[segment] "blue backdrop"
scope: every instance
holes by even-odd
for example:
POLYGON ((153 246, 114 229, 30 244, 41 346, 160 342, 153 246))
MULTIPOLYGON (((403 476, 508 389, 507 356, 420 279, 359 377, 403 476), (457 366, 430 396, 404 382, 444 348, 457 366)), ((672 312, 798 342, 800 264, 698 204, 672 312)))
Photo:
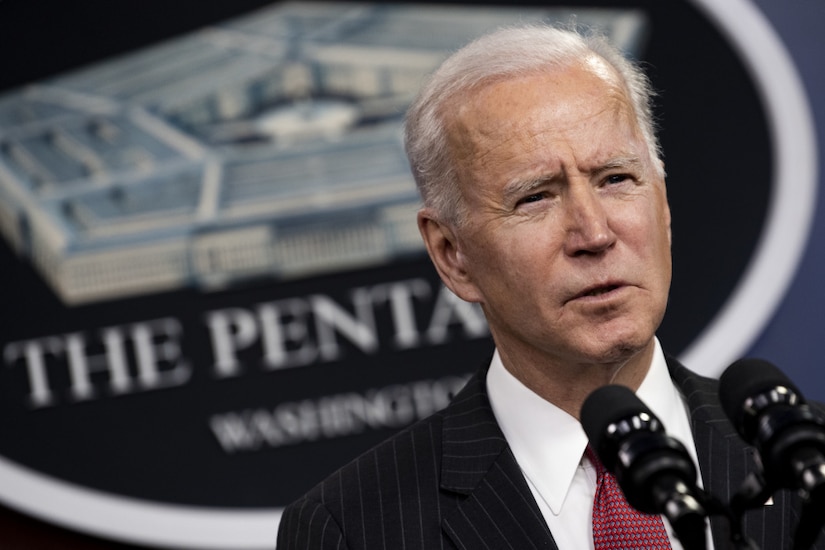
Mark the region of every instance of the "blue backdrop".
POLYGON ((755 0, 755 4, 764 12, 793 58, 807 93, 817 133, 817 144, 820 169, 818 176, 818 193, 815 217, 809 240, 795 277, 784 299, 761 335, 752 346, 749 354, 765 358, 780 366, 803 391, 808 398, 825 399, 825 370, 822 365, 825 354, 825 289, 822 285, 825 275, 825 174, 821 168, 825 153, 825 76, 822 70, 822 55, 825 50, 825 35, 822 31, 822 25, 825 21, 825 3, 813 0, 755 0))

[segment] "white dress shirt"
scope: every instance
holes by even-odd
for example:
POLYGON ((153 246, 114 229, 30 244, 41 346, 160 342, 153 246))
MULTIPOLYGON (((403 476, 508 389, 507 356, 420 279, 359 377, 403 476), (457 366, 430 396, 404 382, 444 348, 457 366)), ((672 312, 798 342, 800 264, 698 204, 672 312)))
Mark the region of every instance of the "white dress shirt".
MULTIPOLYGON (((496 350, 488 372, 486 382, 493 411, 560 550, 593 549, 592 526, 592 508, 596 484, 595 468, 583 456, 588 440, 578 420, 534 393, 507 371, 496 350)), ((660 344, 657 339, 652 364, 636 394, 662 422, 669 434, 683 443, 696 464, 696 453, 685 401, 671 380, 660 344)), ((683 549, 665 519, 673 550, 683 549)), ((708 549, 713 550, 708 528, 708 549)), ((701 488, 701 475, 698 483, 701 488)))

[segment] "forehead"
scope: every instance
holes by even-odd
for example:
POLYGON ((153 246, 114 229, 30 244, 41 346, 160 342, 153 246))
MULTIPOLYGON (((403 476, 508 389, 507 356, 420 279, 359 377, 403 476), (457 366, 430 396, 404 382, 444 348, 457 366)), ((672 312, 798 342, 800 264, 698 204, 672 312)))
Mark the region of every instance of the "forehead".
POLYGON ((594 156, 615 154, 602 149, 617 149, 638 144, 640 133, 625 89, 614 70, 599 58, 566 67, 544 70, 515 78, 493 82, 466 95, 454 104, 448 119, 449 143, 453 157, 460 165, 468 162, 483 165, 492 159, 500 160, 536 149, 551 148, 541 152, 545 155, 561 144, 576 148, 579 153, 594 156))

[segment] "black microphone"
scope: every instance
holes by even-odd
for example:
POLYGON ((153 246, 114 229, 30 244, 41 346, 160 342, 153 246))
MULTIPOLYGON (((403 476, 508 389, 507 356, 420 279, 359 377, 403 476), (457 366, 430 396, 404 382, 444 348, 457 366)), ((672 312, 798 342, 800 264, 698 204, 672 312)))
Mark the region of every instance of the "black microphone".
POLYGON ((760 474, 765 484, 761 491, 746 486, 755 482, 749 479, 741 492, 733 498, 747 500, 742 494, 750 494, 750 507, 755 507, 754 500, 759 500, 781 488, 799 491, 803 497, 804 505, 794 540, 794 548, 807 548, 813 544, 825 520, 821 510, 825 503, 825 414, 807 404, 798 388, 774 364, 758 359, 742 359, 732 364, 720 377, 719 395, 722 407, 743 439, 757 449, 761 468, 760 474))
POLYGON ((661 422, 630 389, 619 385, 607 385, 590 394, 583 404, 580 416, 582 425, 590 441, 591 446, 608 471, 614 474, 628 502, 635 508, 644 513, 665 515, 685 550, 706 549, 705 528, 706 496, 696 485, 697 469, 686 449, 679 441, 667 435, 661 422))

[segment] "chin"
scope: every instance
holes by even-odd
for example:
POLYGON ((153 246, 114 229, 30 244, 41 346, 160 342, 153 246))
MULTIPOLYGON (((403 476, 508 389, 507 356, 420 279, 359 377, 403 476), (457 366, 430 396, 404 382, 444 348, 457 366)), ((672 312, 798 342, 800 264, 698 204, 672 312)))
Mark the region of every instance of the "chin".
POLYGON ((653 334, 638 334, 631 337, 616 338, 608 340, 599 340, 599 344, 594 347, 591 352, 594 363, 609 364, 625 363, 640 353, 646 350, 653 340, 653 334))

